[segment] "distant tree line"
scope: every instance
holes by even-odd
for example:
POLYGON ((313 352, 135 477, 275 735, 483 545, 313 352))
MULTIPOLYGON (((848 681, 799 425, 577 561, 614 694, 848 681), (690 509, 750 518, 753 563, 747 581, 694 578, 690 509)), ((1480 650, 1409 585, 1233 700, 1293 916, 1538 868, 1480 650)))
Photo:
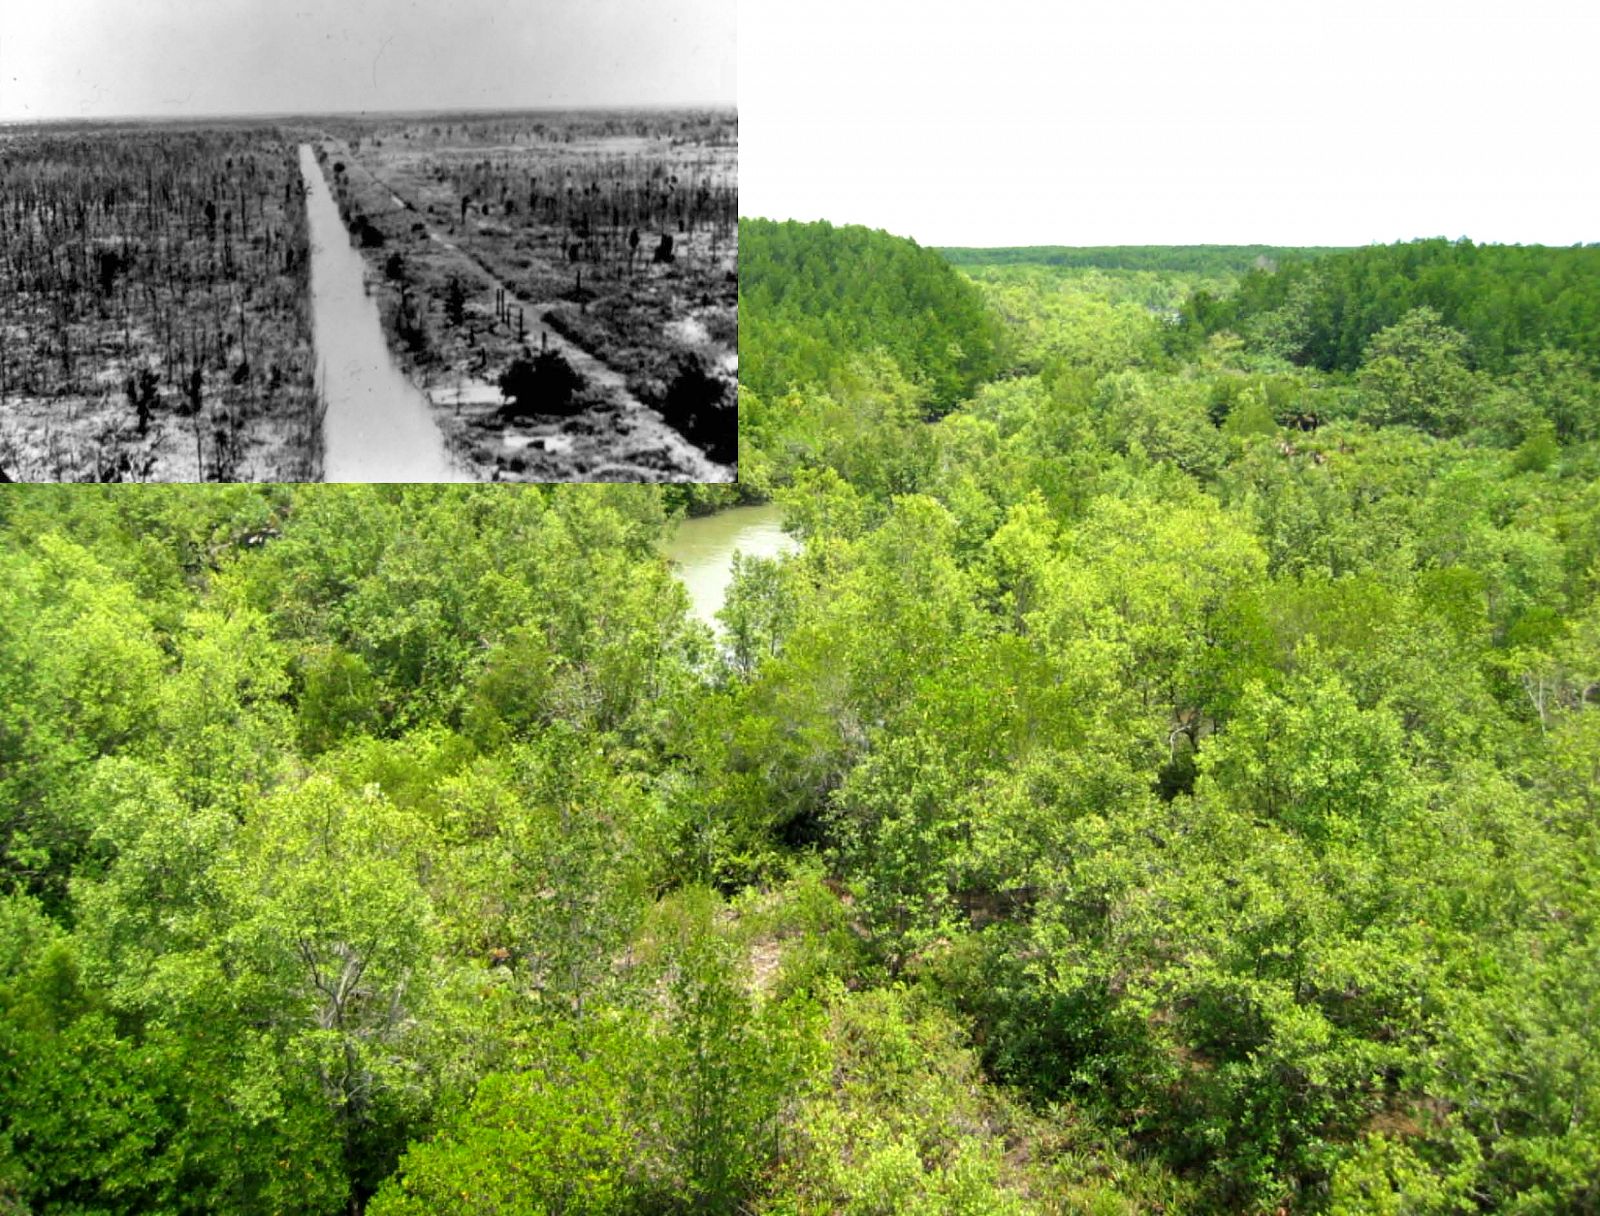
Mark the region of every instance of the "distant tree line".
POLYGON ((1265 263, 1273 266, 1293 258, 1301 260, 1336 251, 1335 247, 1285 247, 1265 245, 1160 245, 1150 246, 1067 247, 1057 246, 1008 247, 995 248, 941 247, 936 251, 954 266, 967 267, 1034 265, 1081 269, 1142 270, 1214 275, 1244 273, 1265 263))
POLYGON ((1600 357, 1600 245, 1567 247, 1481 245, 1437 239, 1349 250, 1313 259, 1288 261, 1275 270, 1247 273, 1235 293, 1223 298, 1199 291, 1190 301, 1185 318, 1199 335, 1231 330, 1266 343, 1295 364, 1350 372, 1359 366, 1372 337, 1418 307, 1428 307, 1468 339, 1468 359, 1476 369, 1499 372, 1508 369, 1516 357, 1548 347, 1580 353, 1593 368, 1600 357))

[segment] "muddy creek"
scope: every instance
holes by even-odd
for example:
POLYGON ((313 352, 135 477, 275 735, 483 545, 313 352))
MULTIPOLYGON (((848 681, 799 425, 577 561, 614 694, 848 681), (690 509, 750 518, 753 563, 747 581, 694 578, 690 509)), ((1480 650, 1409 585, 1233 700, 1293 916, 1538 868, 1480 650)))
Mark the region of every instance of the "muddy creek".
POLYGON ((690 595, 692 617, 720 632, 721 626, 715 615, 723 605, 731 582, 734 553, 740 552, 749 557, 772 557, 799 548, 796 540, 781 528, 781 509, 775 504, 729 508, 706 516, 687 519, 680 523, 665 547, 665 553, 690 595))
POLYGON ((349 237, 327 183, 309 145, 300 146, 300 162, 306 185, 312 260, 311 281, 319 381, 326 400, 324 478, 328 482, 433 482, 470 480, 451 460, 426 398, 395 365, 383 336, 376 302, 366 293, 364 262, 349 237))

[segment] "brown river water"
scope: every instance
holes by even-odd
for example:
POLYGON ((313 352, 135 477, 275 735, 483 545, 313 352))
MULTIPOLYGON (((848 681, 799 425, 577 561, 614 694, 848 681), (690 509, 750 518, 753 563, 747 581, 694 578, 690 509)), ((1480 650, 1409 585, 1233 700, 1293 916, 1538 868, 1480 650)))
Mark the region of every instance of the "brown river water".
POLYGON ((781 510, 775 503, 732 508, 682 521, 666 544, 665 553, 691 596, 691 616, 718 631, 722 628, 715 615, 723 605, 732 577, 732 564, 735 551, 751 557, 772 557, 797 549, 798 542, 781 528, 781 510))

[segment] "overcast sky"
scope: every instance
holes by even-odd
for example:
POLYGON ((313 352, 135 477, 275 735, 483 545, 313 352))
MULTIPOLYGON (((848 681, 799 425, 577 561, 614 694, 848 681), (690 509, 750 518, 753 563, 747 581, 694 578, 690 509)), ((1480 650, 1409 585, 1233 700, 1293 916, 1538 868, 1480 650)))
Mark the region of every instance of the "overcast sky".
POLYGON ((1511 243, 1600 241, 1600 100, 1600 4, 1397 0, 1062 1, 739 0, 741 211, 745 215, 864 223, 933 244, 1283 243, 1354 244, 1439 235, 1511 243))
POLYGON ((803 0, 128 0, 3 0, 0 4, 0 117, 656 103, 733 100, 740 104, 742 214, 865 223, 934 244, 1287 243, 1355 244, 1437 235, 1506 242, 1600 242, 1600 158, 1594 154, 1600 3, 1556 0, 1487 5, 1478 0, 1188 0, 803 0))
POLYGON ((300 111, 733 102, 736 96, 735 0, 0 0, 0 118, 219 114, 300 111))

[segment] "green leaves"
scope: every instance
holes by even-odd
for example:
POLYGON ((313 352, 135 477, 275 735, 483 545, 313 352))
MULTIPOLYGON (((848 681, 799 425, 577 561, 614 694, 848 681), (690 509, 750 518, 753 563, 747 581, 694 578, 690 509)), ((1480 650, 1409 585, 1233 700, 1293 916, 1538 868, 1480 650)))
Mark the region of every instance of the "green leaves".
POLYGON ((1363 416, 1374 423, 1411 425, 1438 435, 1456 434, 1470 410, 1477 384, 1467 365, 1467 341, 1464 335, 1443 325, 1438 313, 1426 306, 1407 313, 1399 322, 1373 335, 1363 362, 1360 383, 1375 395, 1374 403, 1363 416))
POLYGON ((412 1146, 372 1204, 373 1213, 478 1212, 491 1205, 506 1213, 627 1212, 650 1208, 718 1213, 737 1212, 778 1150, 779 1119, 786 1099, 806 1090, 817 1052, 815 1019, 803 1001, 764 1005, 750 993, 734 942, 717 923, 724 908, 706 891, 689 891, 661 905, 640 939, 640 961, 647 983, 639 1008, 595 1007, 580 1021, 542 1020, 528 1052, 513 1070, 485 1075, 470 1102, 430 1139, 412 1146))
POLYGON ((137 496, 24 493, 0 504, 0 825, 0 1203, 36 1210, 663 1212, 1552 1211, 1592 1207, 1597 1172, 1595 812, 1600 811, 1600 554, 1589 367, 1555 332, 1520 356, 1496 319, 1330 267, 1196 304, 1244 335, 1169 327, 1161 317, 1192 281, 1008 271, 984 279, 1036 373, 980 383, 989 304, 886 237, 758 227, 771 273, 746 279, 749 378, 784 382, 747 395, 749 460, 804 547, 776 562, 740 561, 716 654, 658 550, 670 511, 704 497, 678 488, 320 487, 137 496), (1283 362, 1331 354, 1345 379, 1283 362))
POLYGON ((1168 381, 1157 382, 1136 372, 1124 372, 1101 380, 1096 403, 1107 444, 1116 451, 1169 462, 1200 479, 1211 478, 1221 469, 1226 453, 1226 442, 1209 422, 1204 399, 1197 385, 1168 381))
POLYGON ((636 1115, 630 1083, 640 1062, 623 1039, 624 1025, 594 1029, 577 1047, 552 1041, 541 1064, 517 1072, 489 1074, 479 1085, 469 1108, 450 1121, 434 1138, 411 1147, 367 1210, 375 1216, 492 1211, 532 1216, 564 1211, 595 1216, 632 1211, 642 1189, 630 1125, 636 1115))
POLYGON ((842 868, 860 878, 865 892, 861 910, 886 954, 891 972, 897 973, 911 953, 953 930, 958 910, 954 898, 965 865, 961 854, 972 838, 971 809, 962 806, 962 793, 955 775, 944 766, 938 745, 926 736, 890 738, 854 770, 834 797, 832 820, 842 868))
POLYGON ((1202 755, 1200 796, 1221 796, 1244 814, 1281 822, 1302 836, 1319 841, 1373 830, 1403 817, 1402 804, 1410 784, 1400 723, 1391 712, 1360 709, 1347 687, 1335 676, 1320 675, 1314 660, 1309 669, 1296 672, 1281 693, 1272 693, 1258 681, 1248 686, 1229 728, 1202 755))
POLYGON ((1310 260, 1291 260, 1274 272, 1257 271, 1245 276, 1231 299, 1192 309, 1207 332, 1226 327, 1260 336, 1293 361, 1329 370, 1355 370, 1370 337, 1420 308, 1432 309, 1446 325, 1466 335, 1481 366, 1501 370, 1518 355, 1552 346, 1584 354, 1600 304, 1595 291, 1597 254, 1593 246, 1565 248, 1483 245, 1434 239, 1329 252, 1310 260))
POLYGON ((882 348, 941 413, 1000 368, 1000 330, 979 293, 935 253, 917 248, 914 242, 858 227, 745 220, 739 225, 741 382, 770 401, 792 388, 810 385, 829 387, 851 356, 882 348))

